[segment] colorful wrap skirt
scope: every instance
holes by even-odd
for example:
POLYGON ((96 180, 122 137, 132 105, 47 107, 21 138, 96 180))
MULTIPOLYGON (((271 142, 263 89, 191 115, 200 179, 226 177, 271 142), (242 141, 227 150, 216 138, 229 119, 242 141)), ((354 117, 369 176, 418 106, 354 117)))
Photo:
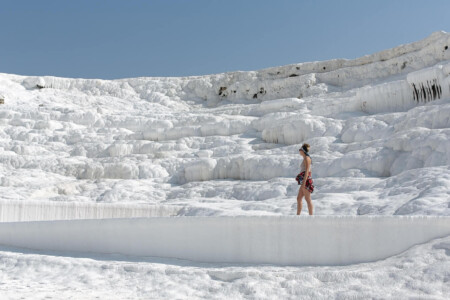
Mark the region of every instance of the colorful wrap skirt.
MULTIPOLYGON (((311 173, 310 172, 306 182, 306 189, 311 193, 313 193, 314 189, 314 186, 313 181, 311 177, 311 173)), ((301 185, 303 181, 305 175, 305 171, 304 171, 297 175, 296 180, 298 183, 298 185, 301 185)))

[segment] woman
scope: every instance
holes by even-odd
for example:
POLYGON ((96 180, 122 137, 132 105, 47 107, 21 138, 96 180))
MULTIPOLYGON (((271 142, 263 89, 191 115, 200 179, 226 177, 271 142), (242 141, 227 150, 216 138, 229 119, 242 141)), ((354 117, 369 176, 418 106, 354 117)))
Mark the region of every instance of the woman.
POLYGON ((297 215, 301 215, 302 205, 302 199, 304 196, 307 203, 309 215, 313 215, 313 207, 311 199, 311 194, 314 189, 313 181, 311 177, 311 166, 312 162, 309 154, 310 144, 303 144, 299 151, 300 155, 303 157, 303 161, 301 165, 301 173, 297 175, 296 179, 299 185, 301 185, 298 193, 297 200, 297 215), (309 174, 306 177, 305 174, 309 174), (307 178, 304 180, 305 177, 307 178))

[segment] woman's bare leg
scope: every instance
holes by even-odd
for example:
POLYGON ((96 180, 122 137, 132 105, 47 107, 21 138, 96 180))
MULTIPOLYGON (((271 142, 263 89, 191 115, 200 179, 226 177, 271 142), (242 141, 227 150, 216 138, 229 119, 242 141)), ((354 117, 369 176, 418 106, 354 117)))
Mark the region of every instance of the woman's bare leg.
POLYGON ((297 198, 297 215, 300 215, 301 213, 302 207, 302 203, 303 193, 300 187, 297 198))
POLYGON ((305 193, 305 199, 307 203, 309 215, 313 215, 313 207, 311 198, 311 194, 310 192, 306 190, 305 193))

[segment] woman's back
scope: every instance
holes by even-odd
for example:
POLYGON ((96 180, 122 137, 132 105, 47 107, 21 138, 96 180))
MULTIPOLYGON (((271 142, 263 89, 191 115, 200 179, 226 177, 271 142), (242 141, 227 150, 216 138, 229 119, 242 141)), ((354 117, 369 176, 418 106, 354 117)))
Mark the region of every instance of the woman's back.
POLYGON ((300 166, 301 172, 307 171, 306 170, 306 160, 309 159, 310 167, 309 166, 309 171, 312 172, 312 162, 310 157, 308 156, 304 158, 300 166))

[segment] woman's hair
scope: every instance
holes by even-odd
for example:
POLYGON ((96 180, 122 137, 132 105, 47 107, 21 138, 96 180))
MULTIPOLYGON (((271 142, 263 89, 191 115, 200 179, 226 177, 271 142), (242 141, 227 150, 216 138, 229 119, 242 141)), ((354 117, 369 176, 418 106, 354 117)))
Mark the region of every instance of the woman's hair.
POLYGON ((303 144, 301 148, 303 149, 305 153, 308 153, 310 148, 310 145, 305 143, 306 144, 303 144))

